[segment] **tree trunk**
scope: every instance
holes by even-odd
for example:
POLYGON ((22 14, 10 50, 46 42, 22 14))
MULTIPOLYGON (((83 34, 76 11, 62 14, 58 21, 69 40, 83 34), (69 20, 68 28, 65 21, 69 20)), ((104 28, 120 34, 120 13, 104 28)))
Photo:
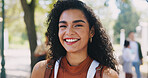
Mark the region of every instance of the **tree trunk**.
POLYGON ((29 41, 30 48, 31 54, 31 72, 33 68, 33 66, 34 66, 36 62, 36 58, 34 56, 34 51, 37 45, 37 40, 35 26, 34 18, 35 4, 35 0, 32 0, 30 4, 28 4, 26 0, 21 0, 21 4, 24 11, 24 21, 26 25, 27 33, 29 41))

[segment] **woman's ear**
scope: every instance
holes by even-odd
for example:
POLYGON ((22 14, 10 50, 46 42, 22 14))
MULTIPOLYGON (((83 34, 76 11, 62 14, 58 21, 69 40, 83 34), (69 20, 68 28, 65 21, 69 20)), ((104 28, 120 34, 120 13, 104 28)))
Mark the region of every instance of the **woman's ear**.
POLYGON ((95 32, 94 26, 92 26, 90 30, 90 34, 89 32, 90 38, 92 38, 94 36, 95 32))

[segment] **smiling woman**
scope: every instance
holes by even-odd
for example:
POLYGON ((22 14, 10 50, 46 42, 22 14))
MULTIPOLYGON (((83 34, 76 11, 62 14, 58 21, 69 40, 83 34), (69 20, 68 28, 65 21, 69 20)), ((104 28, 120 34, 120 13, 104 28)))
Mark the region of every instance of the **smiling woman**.
POLYGON ((118 78, 118 70, 116 67, 117 63, 114 57, 113 56, 113 49, 111 43, 100 22, 96 17, 91 9, 82 2, 78 0, 59 0, 54 6, 54 7, 49 15, 48 19, 48 23, 49 25, 48 29, 49 37, 48 35, 50 46, 51 46, 50 51, 53 53, 49 56, 52 56, 52 58, 38 63, 35 66, 32 73, 32 78, 79 78, 77 77, 84 78, 118 78))

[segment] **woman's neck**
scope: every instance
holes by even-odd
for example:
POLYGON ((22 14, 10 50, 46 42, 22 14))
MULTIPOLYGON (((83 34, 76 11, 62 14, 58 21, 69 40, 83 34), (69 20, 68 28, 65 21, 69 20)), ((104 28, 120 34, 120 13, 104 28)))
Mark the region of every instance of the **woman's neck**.
POLYGON ((70 53, 72 52, 67 52, 66 58, 70 65, 75 66, 79 65, 81 63, 86 59, 88 55, 87 56, 87 52, 76 52, 70 53))

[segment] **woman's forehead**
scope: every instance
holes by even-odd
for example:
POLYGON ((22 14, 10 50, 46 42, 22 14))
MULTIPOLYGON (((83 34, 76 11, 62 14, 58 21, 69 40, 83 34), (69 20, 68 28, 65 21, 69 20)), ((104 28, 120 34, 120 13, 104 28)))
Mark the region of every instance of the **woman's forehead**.
POLYGON ((60 17, 59 21, 66 20, 71 20, 69 19, 74 20, 81 20, 79 19, 83 20, 86 20, 86 18, 84 14, 81 10, 77 9, 71 9, 63 11, 60 17))

